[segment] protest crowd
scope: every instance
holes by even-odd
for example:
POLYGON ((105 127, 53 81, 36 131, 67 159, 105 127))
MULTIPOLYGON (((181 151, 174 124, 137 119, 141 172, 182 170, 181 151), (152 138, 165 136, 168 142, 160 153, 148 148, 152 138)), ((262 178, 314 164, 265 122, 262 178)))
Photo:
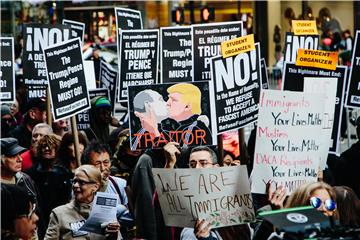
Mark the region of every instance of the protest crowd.
POLYGON ((60 35, 70 29, 78 29, 85 26, 74 21, 64 22, 53 27, 45 24, 24 24, 22 58, 23 75, 8 74, 5 61, 14 57, 14 39, 1 38, 1 80, 14 87, 1 89, 1 239, 198 239, 202 240, 253 239, 360 239, 360 116, 352 120, 358 139, 349 149, 341 152, 339 146, 345 136, 346 110, 360 108, 360 31, 354 32, 354 40, 349 31, 318 34, 316 25, 303 20, 293 22, 293 32, 287 33, 287 48, 282 59, 282 86, 280 90, 270 90, 259 44, 253 34, 245 35, 241 21, 142 30, 141 13, 133 9, 115 8, 118 24, 123 20, 131 20, 132 25, 117 27, 118 67, 116 71, 98 55, 98 46, 94 44, 93 60, 95 68, 90 72, 82 58, 88 45, 81 34, 68 38, 50 40, 55 44, 36 43, 37 34, 43 29, 57 29, 60 35), (128 109, 121 119, 117 118, 114 107, 120 103, 128 109), (250 136, 245 140, 243 128, 248 125, 253 126, 250 136), (350 51, 344 59, 343 51, 350 51), (10 45, 13 51, 5 50, 10 45))

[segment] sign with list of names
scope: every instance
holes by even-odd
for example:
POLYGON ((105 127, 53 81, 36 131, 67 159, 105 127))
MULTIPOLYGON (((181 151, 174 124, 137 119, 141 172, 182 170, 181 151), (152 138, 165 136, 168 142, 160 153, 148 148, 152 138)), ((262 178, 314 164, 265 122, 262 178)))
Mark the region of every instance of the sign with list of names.
POLYGON ((287 194, 291 194, 294 190, 306 182, 317 181, 317 177, 321 152, 319 147, 322 143, 322 119, 324 108, 324 96, 321 94, 285 91, 267 90, 262 90, 260 98, 258 123, 256 134, 256 143, 254 157, 254 167, 251 176, 251 189, 253 193, 259 193, 264 194, 266 191, 266 185, 269 181, 276 184, 274 186, 282 186, 286 189, 287 194))
POLYGON ((159 200, 165 223, 167 226, 184 227, 189 227, 193 228, 197 219, 206 219, 213 228, 249 223, 255 220, 254 208, 252 198, 250 191, 250 185, 246 165, 232 167, 222 167, 189 169, 152 169, 159 200))
POLYGON ((83 65, 80 37, 62 43, 49 46, 43 50, 44 54, 47 73, 54 120, 56 121, 62 119, 70 117, 90 108, 90 102, 84 71, 84 63, 83 65))
POLYGON ((0 93, 0 102, 11 102, 15 101, 15 79, 14 56, 14 42, 13 38, 7 37, 0 37, 0 93))

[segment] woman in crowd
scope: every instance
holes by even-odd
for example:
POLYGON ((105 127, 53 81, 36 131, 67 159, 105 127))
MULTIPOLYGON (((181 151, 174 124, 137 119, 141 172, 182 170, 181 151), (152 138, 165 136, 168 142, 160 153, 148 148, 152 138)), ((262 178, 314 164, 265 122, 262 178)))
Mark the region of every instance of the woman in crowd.
POLYGON ((335 219, 333 220, 338 220, 338 212, 336 206, 336 194, 331 186, 323 182, 312 182, 304 184, 296 189, 289 197, 285 204, 285 208, 290 208, 295 207, 312 205, 315 208, 320 211, 327 216, 335 219))
POLYGON ((340 223, 342 226, 351 227, 360 227, 360 202, 357 196, 354 191, 350 188, 346 186, 337 186, 333 188, 336 194, 337 207, 338 209, 340 219, 340 223))
POLYGON ((36 234, 36 225, 39 218, 38 217, 35 212, 36 205, 34 199, 23 189, 18 186, 14 185, 1 184, 1 239, 6 240, 11 240, 20 239, 27 240, 33 238, 36 234))
MULTIPOLYGON (((72 132, 68 132, 63 135, 59 148, 58 155, 58 159, 57 166, 55 167, 63 168, 63 170, 71 174, 71 178, 73 177, 73 173, 75 170, 77 166, 77 162, 75 153, 74 140, 74 136, 72 132)), ((88 141, 86 137, 83 133, 79 132, 78 134, 79 142, 79 150, 81 156, 88 143, 88 141)))
POLYGON ((90 239, 94 240, 99 239, 116 239, 120 236, 119 232, 120 226, 115 219, 114 222, 107 225, 105 231, 106 235, 101 235, 80 231, 79 230, 89 216, 96 192, 102 187, 102 180, 100 171, 95 167, 91 165, 83 165, 76 169, 72 187, 74 195, 74 199, 69 203, 56 208, 52 211, 48 228, 46 234, 45 239, 70 239, 82 236, 82 239, 90 239))

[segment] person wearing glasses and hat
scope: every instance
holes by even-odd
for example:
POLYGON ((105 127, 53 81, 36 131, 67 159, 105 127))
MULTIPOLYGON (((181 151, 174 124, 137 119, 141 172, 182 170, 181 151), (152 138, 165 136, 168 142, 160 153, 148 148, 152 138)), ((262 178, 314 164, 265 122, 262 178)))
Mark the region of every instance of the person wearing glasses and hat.
POLYGON ((29 149, 31 145, 32 133, 33 128, 39 123, 45 123, 46 121, 47 114, 46 113, 47 107, 46 100, 41 98, 35 98, 37 99, 32 99, 28 102, 27 109, 28 109, 24 117, 24 120, 22 124, 17 126, 16 128, 9 132, 9 135, 17 139, 19 143, 19 145, 25 148, 29 149))
MULTIPOLYGON (((1 184, 16 185, 31 195, 32 198, 36 200, 36 204, 38 199, 39 193, 34 183, 30 177, 26 173, 21 172, 22 166, 22 159, 20 154, 26 150, 26 149, 18 145, 18 141, 14 138, 2 138, 1 141, 1 184)), ((39 228, 43 229, 44 227, 43 221, 39 221, 39 228)), ((40 217, 40 210, 41 209, 37 208, 37 213, 40 217)))
POLYGON ((36 206, 35 200, 23 189, 21 187, 13 185, 1 184, 1 239, 5 240, 22 239, 24 240, 33 239, 34 235, 36 235, 37 222, 39 218, 35 212, 36 206))

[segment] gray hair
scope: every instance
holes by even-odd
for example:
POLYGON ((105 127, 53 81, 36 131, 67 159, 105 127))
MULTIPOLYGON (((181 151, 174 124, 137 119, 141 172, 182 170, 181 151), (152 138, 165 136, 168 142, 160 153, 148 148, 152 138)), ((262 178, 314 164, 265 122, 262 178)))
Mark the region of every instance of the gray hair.
POLYGON ((218 158, 215 152, 210 148, 206 146, 197 146, 195 147, 191 150, 190 155, 195 152, 205 151, 209 153, 212 159, 212 163, 215 164, 219 163, 218 162, 218 158))
POLYGON ((52 134, 53 132, 53 130, 51 126, 45 123, 40 123, 36 125, 35 125, 32 131, 32 133, 34 133, 36 129, 41 128, 47 128, 49 132, 48 133, 48 134, 52 134))

